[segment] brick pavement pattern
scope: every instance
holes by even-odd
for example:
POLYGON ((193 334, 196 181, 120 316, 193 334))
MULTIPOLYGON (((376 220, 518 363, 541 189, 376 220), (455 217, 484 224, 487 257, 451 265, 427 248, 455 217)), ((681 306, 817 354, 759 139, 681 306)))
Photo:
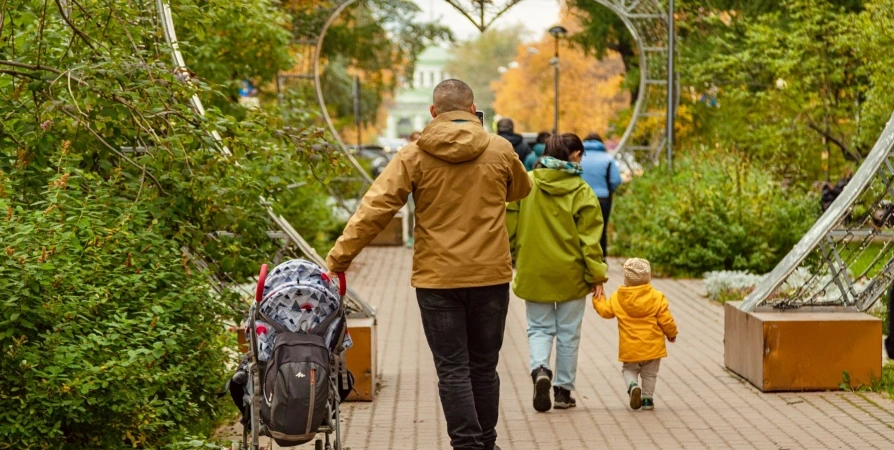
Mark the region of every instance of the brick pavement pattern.
MULTIPOLYGON (((531 405, 532 383, 529 374, 525 311, 522 301, 513 296, 507 320, 506 336, 498 370, 501 378, 501 409, 497 444, 504 450, 643 449, 821 449, 894 448, 894 402, 881 394, 840 392, 764 394, 723 367, 723 308, 703 298, 702 281, 658 280, 652 284, 666 295, 681 333, 676 344, 668 344, 669 357, 662 361, 653 411, 630 411, 617 356, 617 321, 601 319, 589 304, 584 320, 577 378, 576 409, 536 413, 531 405)), ((414 290, 410 285, 412 250, 400 248, 369 248, 358 258, 349 276, 350 285, 378 310, 378 354, 380 388, 375 403, 344 403, 342 432, 345 446, 353 450, 451 450, 437 390, 437 376, 422 328, 414 290)), ((622 280, 620 260, 611 262, 607 293, 613 292, 622 280)))

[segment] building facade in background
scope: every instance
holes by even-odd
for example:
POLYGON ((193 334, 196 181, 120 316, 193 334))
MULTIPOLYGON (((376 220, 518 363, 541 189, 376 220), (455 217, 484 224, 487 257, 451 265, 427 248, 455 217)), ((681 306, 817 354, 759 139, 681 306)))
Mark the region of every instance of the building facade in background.
POLYGON ((411 86, 407 81, 402 88, 398 89, 393 102, 388 109, 387 124, 385 135, 388 139, 407 138, 414 131, 421 131, 431 119, 429 109, 432 99, 433 88, 442 81, 451 77, 443 70, 449 58, 449 51, 436 45, 428 48, 420 54, 417 60, 411 86))

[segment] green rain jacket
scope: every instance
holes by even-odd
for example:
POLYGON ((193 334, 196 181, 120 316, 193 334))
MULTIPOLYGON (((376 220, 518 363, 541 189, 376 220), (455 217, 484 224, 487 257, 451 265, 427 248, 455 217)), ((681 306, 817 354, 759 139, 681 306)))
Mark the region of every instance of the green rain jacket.
POLYGON ((607 281, 600 240, 603 227, 601 209, 596 195, 580 176, 548 168, 540 168, 528 173, 533 180, 533 189, 528 197, 519 201, 509 203, 507 207, 507 225, 512 256, 516 263, 517 273, 512 286, 516 295, 524 300, 536 302, 560 302, 584 298, 592 290, 592 286, 607 281))

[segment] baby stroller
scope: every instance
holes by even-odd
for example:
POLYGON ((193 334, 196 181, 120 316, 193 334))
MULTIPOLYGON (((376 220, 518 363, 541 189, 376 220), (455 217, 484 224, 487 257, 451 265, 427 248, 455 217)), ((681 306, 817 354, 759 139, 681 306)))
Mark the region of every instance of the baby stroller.
POLYGON ((352 345, 347 329, 344 299, 347 284, 343 273, 339 273, 337 286, 319 266, 304 260, 296 259, 279 264, 268 276, 266 263, 261 268, 255 299, 249 310, 246 330, 250 348, 229 384, 230 393, 243 415, 243 434, 241 450, 259 450, 259 436, 270 436, 281 446, 294 446, 314 441, 316 450, 342 450, 339 422, 339 405, 353 389, 353 378, 344 365, 344 351, 352 345))

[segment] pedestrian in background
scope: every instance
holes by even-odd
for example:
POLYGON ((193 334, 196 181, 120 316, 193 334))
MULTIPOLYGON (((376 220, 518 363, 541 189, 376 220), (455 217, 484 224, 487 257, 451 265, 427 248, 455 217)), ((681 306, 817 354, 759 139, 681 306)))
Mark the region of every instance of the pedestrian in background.
POLYGON ((601 137, 596 133, 590 132, 583 142, 586 153, 580 162, 583 169, 583 178, 595 193, 599 201, 603 218, 603 229, 600 242, 604 258, 608 256, 607 245, 608 226, 612 203, 613 195, 622 182, 620 171, 613 157, 608 153, 601 137))
POLYGON ((532 153, 529 154, 524 161, 526 169, 530 171, 534 169, 539 159, 544 153, 546 140, 551 136, 551 133, 545 131, 538 133, 535 143, 532 148, 532 153))
POLYGON ((499 136, 507 140, 512 144, 513 148, 519 159, 522 162, 526 161, 527 156, 533 152, 520 134, 515 133, 514 128, 514 122, 509 118, 503 118, 498 121, 497 126, 499 136))

